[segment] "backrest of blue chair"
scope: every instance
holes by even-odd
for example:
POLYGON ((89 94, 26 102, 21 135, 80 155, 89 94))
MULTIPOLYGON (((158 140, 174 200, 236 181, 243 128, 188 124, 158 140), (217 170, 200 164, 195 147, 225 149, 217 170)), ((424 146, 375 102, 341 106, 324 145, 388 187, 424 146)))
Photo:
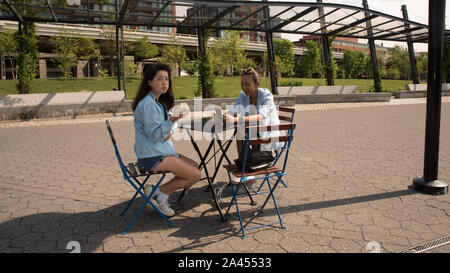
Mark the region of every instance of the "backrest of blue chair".
POLYGON ((122 171, 125 180, 129 176, 128 172, 123 162, 118 149, 115 138, 114 137, 110 123, 110 121, 108 120, 106 120, 106 126, 111 139, 112 143, 113 144, 116 156, 122 171))
POLYGON ((242 172, 242 176, 244 175, 248 153, 249 147, 250 145, 263 144, 273 143, 280 142, 284 142, 283 148, 277 156, 272 166, 274 166, 278 162, 282 155, 284 150, 285 152, 283 165, 282 172, 284 172, 286 167, 289 152, 296 124, 292 123, 287 123, 285 124, 276 125, 254 126, 250 126, 246 128, 245 142, 244 151, 244 159, 242 172), (269 131, 287 131, 286 135, 264 139, 260 137, 250 138, 251 135, 256 135, 257 137, 259 132, 266 132, 269 131))
MULTIPOLYGON (((287 121, 288 123, 292 123, 294 122, 295 108, 281 107, 282 106, 278 107, 279 116, 279 120, 282 121, 287 121)), ((286 141, 283 146, 280 150, 276 159, 273 164, 273 166, 276 165, 279 159, 279 157, 280 159, 287 148, 288 143, 286 141)))

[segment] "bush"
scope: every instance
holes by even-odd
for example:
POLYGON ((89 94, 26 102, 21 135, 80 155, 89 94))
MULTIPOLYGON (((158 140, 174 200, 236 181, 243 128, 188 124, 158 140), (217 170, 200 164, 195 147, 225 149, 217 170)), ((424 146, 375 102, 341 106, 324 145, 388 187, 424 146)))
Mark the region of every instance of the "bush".
POLYGON ((288 79, 290 80, 284 80, 279 82, 279 86, 302 86, 303 84, 304 83, 300 80, 292 79, 288 79))

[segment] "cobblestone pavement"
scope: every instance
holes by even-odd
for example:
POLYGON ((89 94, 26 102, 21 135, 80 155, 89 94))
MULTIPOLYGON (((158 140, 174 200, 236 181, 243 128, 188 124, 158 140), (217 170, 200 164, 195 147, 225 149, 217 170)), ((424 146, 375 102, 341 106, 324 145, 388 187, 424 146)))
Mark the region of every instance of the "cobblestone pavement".
MULTIPOLYGON (((297 126, 287 169, 287 188, 280 187, 275 194, 287 229, 283 229, 276 225, 248 231, 245 239, 240 238, 239 223, 234 216, 222 224, 205 188, 206 182, 197 183, 180 203, 175 203, 179 193, 172 195, 170 200, 178 214, 171 219, 175 227, 168 226, 154 211, 145 209, 126 235, 121 233, 142 202, 139 198, 127 214, 128 218, 118 216, 134 192, 123 179, 103 120, 110 119, 124 162, 136 161, 133 151, 134 135, 132 117, 128 114, 113 116, 101 115, 80 117, 76 119, 51 119, 21 122, 0 122, 0 129, 0 246, 0 252, 69 252, 68 243, 74 241, 79 243, 81 252, 315 252, 369 252, 372 245, 379 246, 381 252, 397 252, 450 234, 450 195, 434 196, 418 193, 411 188, 413 178, 423 174, 425 107, 423 98, 385 103, 366 103, 298 105, 295 120, 297 126)), ((444 96, 442 107, 439 172, 440 179, 450 183, 450 103, 444 96)), ((189 141, 173 141, 177 152, 198 160, 189 141)), ((258 222, 267 223, 277 219, 270 202, 258 222)), ((226 181, 226 172, 222 168, 216 180, 219 186, 226 181)), ((449 252, 448 245, 427 252, 449 252)), ((230 158, 236 158, 236 148, 230 147, 230 158)), ((206 149, 207 141, 199 141, 200 149, 206 149)), ((243 204, 244 213, 255 208, 243 204)))

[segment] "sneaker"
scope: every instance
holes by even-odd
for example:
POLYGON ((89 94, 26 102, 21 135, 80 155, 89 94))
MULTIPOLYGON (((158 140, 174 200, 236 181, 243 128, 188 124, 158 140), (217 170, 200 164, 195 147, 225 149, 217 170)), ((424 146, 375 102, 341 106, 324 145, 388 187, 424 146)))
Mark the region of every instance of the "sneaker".
MULTIPOLYGON (((160 212, 169 217, 173 216, 175 215, 175 211, 171 208, 170 207, 168 201, 162 203, 158 200, 158 196, 155 194, 151 197, 150 202, 156 207, 157 207, 160 212)), ((151 187, 145 187, 144 191, 147 197, 150 194, 153 189, 154 186, 152 184, 151 187)), ((152 207, 148 204, 147 205, 148 207, 152 207)))

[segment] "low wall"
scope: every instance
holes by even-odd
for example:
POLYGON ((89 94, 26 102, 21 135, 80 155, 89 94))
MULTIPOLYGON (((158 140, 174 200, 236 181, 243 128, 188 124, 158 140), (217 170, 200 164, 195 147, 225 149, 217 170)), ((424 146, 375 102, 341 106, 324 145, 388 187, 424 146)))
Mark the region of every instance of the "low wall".
MULTIPOLYGON (((424 91, 395 91, 394 90, 393 95, 396 99, 407 98, 422 98, 427 96, 427 92, 426 90, 424 91)), ((442 96, 450 96, 450 90, 442 90, 442 96)))
POLYGON ((343 86, 278 86, 277 88, 279 95, 310 95, 331 94, 353 94, 358 93, 358 86, 354 85, 347 85, 343 86))
POLYGON ((102 91, 100 92, 78 92, 56 93, 29 94, 11 95, 0 95, 0 120, 25 120, 35 118, 47 118, 65 116, 73 116, 89 114, 120 112, 126 110, 125 92, 121 91, 102 91))
MULTIPOLYGON (((405 90, 408 91, 427 91, 427 84, 406 84, 405 86, 405 90)), ((442 83, 442 90, 450 90, 450 83, 442 83)))
MULTIPOLYGON (((65 116, 74 117, 80 115, 106 113, 117 113, 132 112, 131 106, 132 100, 125 100, 125 95, 123 91, 104 91, 102 92, 81 92, 59 93, 30 94, 20 95, 0 95, 0 120, 26 120, 36 118, 53 118, 65 116)), ((290 96, 282 95, 274 95, 275 104, 281 106, 293 106, 297 104, 330 103, 361 102, 385 102, 389 101, 391 97, 391 93, 359 93, 355 94, 335 94, 301 95, 290 96)), ((186 103, 192 111, 200 110, 212 110, 207 108, 217 105, 224 109, 235 104, 236 98, 210 98, 197 100, 191 99, 175 100, 175 104, 186 103)))

